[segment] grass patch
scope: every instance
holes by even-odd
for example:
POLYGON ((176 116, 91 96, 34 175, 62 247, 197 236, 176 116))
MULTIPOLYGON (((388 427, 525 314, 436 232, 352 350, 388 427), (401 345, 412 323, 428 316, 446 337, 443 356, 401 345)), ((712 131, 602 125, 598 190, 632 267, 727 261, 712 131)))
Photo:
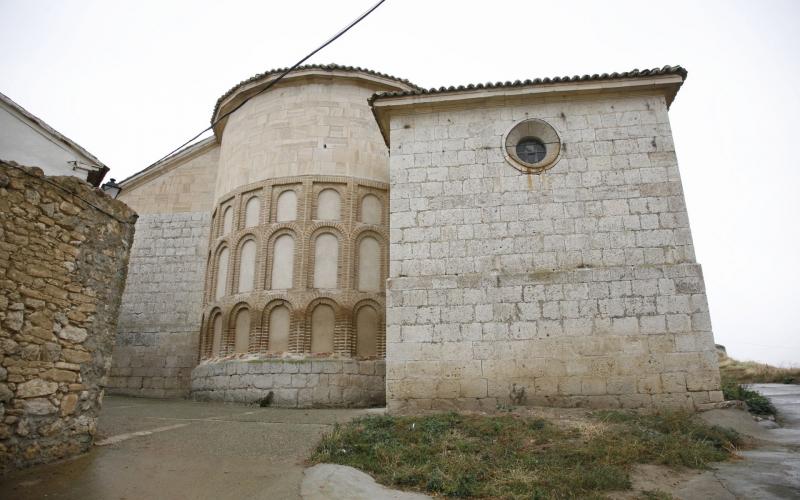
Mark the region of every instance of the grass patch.
POLYGON ((776 415, 777 411, 773 404, 765 397, 756 391, 749 389, 746 385, 757 383, 783 383, 787 384, 800 383, 800 368, 781 368, 762 363, 747 361, 740 361, 724 356, 719 360, 723 394, 726 400, 737 400, 744 401, 751 413, 759 415, 776 415))
POLYGON ((720 370, 723 380, 739 384, 768 383, 800 384, 800 368, 783 368, 772 366, 767 364, 750 361, 739 361, 725 356, 720 361, 720 370))
POLYGON ((587 424, 578 426, 559 426, 542 419, 506 415, 489 417, 451 413, 417 417, 369 416, 336 427, 324 437, 311 457, 311 463, 334 463, 352 466, 371 474, 382 484, 454 497, 473 497, 518 499, 583 498, 602 498, 605 492, 631 488, 629 473, 632 464, 645 463, 704 468, 711 462, 726 460, 740 441, 735 432, 709 426, 687 413, 667 413, 648 416, 619 411, 594 413, 587 424))
POLYGON ((769 399, 756 391, 750 389, 745 386, 731 380, 723 379, 722 384, 723 397, 727 400, 737 400, 744 401, 749 411, 754 414, 761 415, 777 415, 777 410, 769 399))

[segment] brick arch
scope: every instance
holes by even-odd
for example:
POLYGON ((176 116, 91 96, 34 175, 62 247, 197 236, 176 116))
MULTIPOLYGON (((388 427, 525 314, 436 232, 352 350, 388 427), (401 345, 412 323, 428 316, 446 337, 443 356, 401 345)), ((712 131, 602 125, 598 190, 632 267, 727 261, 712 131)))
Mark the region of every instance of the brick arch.
POLYGON ((388 199, 384 192, 370 189, 366 189, 359 192, 357 196, 355 211, 355 219, 357 223, 377 227, 388 227, 387 213, 388 211, 388 199), (381 218, 378 224, 371 224, 363 221, 363 200, 369 196, 373 196, 378 199, 381 205, 381 218))
POLYGON ((378 241, 380 251, 379 256, 380 271, 379 286, 378 292, 383 292, 385 289, 385 284, 389 271, 389 252, 388 237, 381 232, 376 231, 373 227, 367 226, 354 231, 351 238, 352 242, 352 268, 351 272, 352 280, 352 287, 358 291, 359 276, 360 252, 360 246, 361 242, 364 238, 371 237, 378 241))
POLYGON ((224 239, 219 242, 211 255, 211 260, 208 273, 210 276, 208 289, 207 290, 208 302, 215 302, 219 300, 216 296, 216 292, 220 257, 223 251, 227 249, 229 251, 228 262, 228 267, 226 279, 226 283, 224 285, 225 291, 222 296, 223 297, 229 294, 231 289, 230 282, 232 277, 231 274, 231 267, 233 259, 231 253, 230 246, 227 239, 224 239))
POLYGON ((203 307, 204 319, 217 306, 224 312, 226 342, 233 343, 234 307, 242 301, 248 301, 251 318, 251 352, 263 352, 269 347, 268 314, 267 305, 274 306, 273 302, 281 298, 290 305, 291 319, 290 352, 303 353, 310 339, 310 328, 306 329, 308 317, 313 309, 312 301, 327 298, 333 301, 336 322, 334 343, 336 352, 347 357, 355 347, 353 306, 364 299, 372 299, 381 319, 385 317, 381 290, 368 292, 358 291, 358 245, 367 234, 376 238, 381 248, 382 279, 388 274, 388 205, 388 185, 380 182, 343 176, 305 175, 275 179, 265 179, 244 185, 221 197, 214 210, 214 228, 210 235, 206 283, 206 300, 203 307), (333 233, 338 241, 339 257, 336 263, 337 289, 313 289, 313 280, 316 240, 323 231, 333 233), (295 239, 294 267, 292 288, 278 291, 270 290, 275 238, 288 233, 295 239), (252 292, 236 294, 238 287, 241 246, 250 235, 257 240, 256 284, 252 292), (342 220, 313 220, 317 194, 325 189, 336 189, 341 197, 342 220), (230 252, 230 272, 225 295, 218 300, 213 295, 217 253, 226 243, 230 252), (274 220, 277 196, 288 189, 297 194, 297 220, 278 223, 274 220), (376 196, 382 203, 382 224, 366 224, 361 221, 362 199, 368 195, 376 196), (262 198, 262 211, 258 226, 243 228, 246 201, 255 194, 262 198), (222 210, 230 204, 234 209, 234 228, 226 238, 216 236, 222 210))
POLYGON ((264 220, 264 197, 263 188, 259 187, 257 188, 243 191, 241 195, 239 214, 239 222, 238 227, 246 230, 255 228, 263 224, 264 220), (257 222, 255 226, 246 227, 246 207, 252 198, 258 198, 258 207, 257 222))
POLYGON ((229 264, 229 273, 232 272, 233 276, 228 278, 231 283, 230 292, 234 295, 238 293, 238 290, 242 248, 247 241, 254 241, 256 245, 256 255, 254 275, 254 291, 258 289, 259 249, 259 237, 257 233, 252 231, 244 233, 236 238, 235 251, 232 256, 232 261, 233 269, 229 264))
MULTIPOLYGON (((204 325, 201 338, 201 358, 209 358, 214 357, 213 348, 213 326, 217 317, 221 317, 223 313, 220 307, 213 307, 208 313, 204 315, 204 325)), ((224 339, 225 325, 224 318, 223 318, 221 335, 224 339)))
POLYGON ((298 352, 307 353, 311 353, 312 331, 312 315, 317 306, 322 305, 327 305, 333 308, 334 314, 333 352, 337 354, 346 354, 348 350, 349 322, 349 310, 341 305, 332 297, 325 295, 320 295, 310 301, 303 310, 305 311, 305 315, 301 331, 298 336, 298 352))
POLYGON ((212 283, 215 278, 214 269, 214 253, 210 250, 207 252, 206 269, 204 280, 203 307, 207 305, 214 300, 212 289, 213 291, 212 283))
POLYGON ((315 181, 312 186, 312 199, 311 201, 312 211, 310 219, 319 221, 323 223, 329 223, 333 224, 344 220, 348 212, 347 202, 348 200, 348 188, 347 184, 339 183, 315 181), (319 207, 319 197, 322 192, 328 190, 332 190, 338 193, 340 205, 340 219, 325 220, 320 219, 318 211, 319 207))
POLYGON ((236 208, 236 196, 231 196, 231 197, 223 201, 219 205, 219 218, 216 236, 217 238, 224 237, 234 234, 237 230, 238 226, 237 221, 238 216, 236 208), (230 209, 231 211, 231 230, 229 234, 223 234, 225 214, 230 209))
POLYGON ((277 219, 278 211, 278 201, 281 195, 287 191, 294 191, 296 198, 296 214, 295 221, 283 221, 290 222, 301 221, 305 219, 305 203, 303 203, 304 195, 304 185, 300 182, 292 182, 285 184, 278 184, 272 185, 270 207, 268 221, 273 224, 278 223, 277 219))
POLYGON ((220 206, 216 206, 212 212, 211 216, 210 233, 209 238, 211 242, 215 241, 218 237, 220 231, 219 226, 221 217, 220 210, 220 206))
POLYGON ((271 286, 272 273, 274 264, 274 244, 278 237, 285 235, 291 235, 294 239, 294 256, 292 282, 293 288, 301 288, 303 285, 301 277, 302 253, 302 243, 297 235, 301 234, 300 227, 297 223, 283 223, 272 228, 265 234, 264 243, 261 254, 264 256, 264 268, 259 279, 261 284, 259 289, 270 290, 271 286))
POLYGON ((355 303, 352 309, 352 337, 350 352, 352 356, 357 356, 357 320, 359 311, 364 307, 371 307, 377 312, 378 318, 378 328, 376 332, 376 357, 381 358, 385 358, 386 344, 386 333, 385 310, 385 305, 380 303, 376 300, 367 298, 359 301, 355 303))
POLYGON ((350 287, 349 272, 348 262, 350 253, 350 240, 346 236, 347 233, 343 224, 331 224, 319 223, 311 226, 307 231, 308 237, 307 239, 308 245, 305 252, 307 261, 306 270, 306 283, 308 288, 314 289, 314 276, 316 264, 316 241, 319 236, 323 234, 332 234, 336 236, 338 241, 337 274, 337 289, 345 289, 350 287))
POLYGON ((225 355, 235 354, 235 325, 237 316, 239 312, 246 309, 250 315, 249 344, 252 344, 253 334, 253 327, 260 319, 257 314, 258 310, 251 304, 247 301, 237 301, 229 310, 223 320, 224 329, 223 344, 221 348, 225 355))
POLYGON ((289 337, 288 341, 289 351, 292 351, 293 339, 296 335, 297 322, 295 316, 295 309, 290 301, 284 297, 280 297, 271 299, 262 309, 261 319, 254 344, 256 352, 264 353, 269 352, 270 332, 270 326, 269 324, 271 312, 277 307, 284 306, 289 310, 289 337))

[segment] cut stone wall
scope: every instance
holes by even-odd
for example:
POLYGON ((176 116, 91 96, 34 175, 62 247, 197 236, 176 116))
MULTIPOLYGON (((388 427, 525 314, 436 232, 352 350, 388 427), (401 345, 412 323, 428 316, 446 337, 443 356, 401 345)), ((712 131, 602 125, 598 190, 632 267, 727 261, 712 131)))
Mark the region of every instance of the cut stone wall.
POLYGON ((136 235, 131 253, 128 280, 123 297, 109 386, 112 393, 151 397, 173 397, 186 396, 189 391, 191 369, 196 366, 199 353, 199 334, 201 322, 207 247, 211 222, 209 213, 144 214, 136 223, 136 235))
POLYGON ((387 299, 387 400, 390 411, 466 408, 494 409, 497 405, 520 404, 613 407, 700 407, 723 399, 702 273, 695 257, 664 97, 650 93, 551 97, 518 96, 499 105, 484 102, 474 106, 427 107, 391 116, 390 271, 387 299), (539 175, 523 174, 504 159, 502 138, 514 125, 530 117, 544 120, 555 128, 562 141, 562 156, 553 168, 539 175))
POLYGON ((40 169, 19 167, 0 161, 0 419, 0 471, 58 459, 85 451, 91 446, 109 367, 136 216, 125 204, 112 199, 75 177, 44 177, 40 169))
POLYGON ((380 360, 322 359, 295 358, 251 358, 242 359, 214 360, 203 362, 194 369, 192 376, 192 398, 199 400, 210 400, 249 403, 261 402, 271 391, 270 406, 299 408, 318 407, 360 407, 381 406, 385 404, 385 362, 380 360))
POLYGON ((215 198, 218 203, 228 193, 242 186, 263 180, 306 175, 349 176, 383 182, 387 180, 387 152, 377 125, 366 100, 375 92, 398 89, 396 82, 375 82, 368 79, 332 77, 327 74, 320 76, 310 75, 302 78, 287 78, 270 91, 255 95, 225 121, 225 128, 220 140, 220 171, 225 173, 217 177, 215 198))

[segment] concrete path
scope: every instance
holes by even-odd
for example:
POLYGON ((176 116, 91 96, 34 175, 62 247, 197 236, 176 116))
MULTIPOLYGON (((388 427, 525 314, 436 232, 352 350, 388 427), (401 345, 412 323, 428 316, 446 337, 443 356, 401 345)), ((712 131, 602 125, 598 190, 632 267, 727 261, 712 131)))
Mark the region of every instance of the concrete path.
POLYGON ((322 434, 335 422, 344 422, 373 410, 294 410, 192 402, 181 400, 153 400, 108 396, 99 421, 97 446, 88 454, 65 462, 37 467, 12 474, 0 482, 0 498, 22 500, 27 499, 126 500, 153 499, 300 499, 300 484, 303 477, 303 462, 322 434))
POLYGON ((744 460, 722 464, 717 467, 713 474, 731 495, 721 495, 715 498, 758 499, 763 500, 800 498, 800 385, 772 384, 759 384, 751 387, 770 399, 778 410, 782 427, 770 429, 756 425, 750 434, 763 442, 764 446, 751 450, 740 452, 744 460))

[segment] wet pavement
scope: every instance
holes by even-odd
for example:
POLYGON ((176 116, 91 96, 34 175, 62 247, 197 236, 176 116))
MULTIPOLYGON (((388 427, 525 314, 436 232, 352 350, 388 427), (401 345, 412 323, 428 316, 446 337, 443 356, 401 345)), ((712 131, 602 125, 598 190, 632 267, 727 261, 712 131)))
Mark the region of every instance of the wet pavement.
POLYGON ((800 499, 800 385, 784 384, 757 384, 750 387, 770 399, 777 408, 781 427, 765 430, 756 437, 765 444, 756 449, 739 453, 745 460, 718 465, 714 474, 734 498, 767 500, 776 499, 800 499))
POLYGON ((88 454, 59 463, 41 466, 11 474, 0 482, 0 499, 78 499, 83 500, 192 499, 298 499, 305 460, 323 432, 328 431, 334 422, 343 422, 375 410, 299 410, 253 407, 181 400, 155 400, 108 396, 99 420, 97 444, 88 454))
MULTIPOLYGON (((329 430, 333 423, 348 421, 354 417, 383 410, 301 410, 265 408, 174 400, 155 400, 108 396, 105 401, 99 424, 96 445, 88 454, 58 463, 36 467, 9 475, 0 482, 0 499, 78 499, 82 500, 197 499, 299 499, 305 460, 323 432, 329 430)), ((723 426, 728 423, 761 441, 759 448, 740 452, 743 460, 725 463, 687 483, 675 496, 686 499, 800 499, 800 385, 760 384, 753 387, 771 399, 779 411, 782 427, 772 429, 756 424, 746 413, 736 410, 716 410, 703 417, 723 426)), ((308 490, 316 492, 327 491, 325 485, 308 490)))

